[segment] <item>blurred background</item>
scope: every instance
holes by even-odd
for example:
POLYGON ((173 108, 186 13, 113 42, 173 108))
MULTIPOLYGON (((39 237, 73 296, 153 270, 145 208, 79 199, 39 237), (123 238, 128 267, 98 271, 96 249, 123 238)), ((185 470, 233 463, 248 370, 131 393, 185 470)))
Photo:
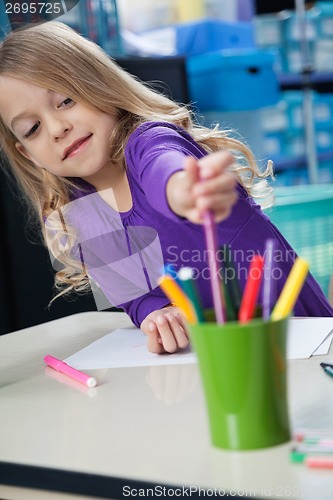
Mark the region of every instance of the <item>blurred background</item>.
MULTIPOLYGON (((310 261, 312 272, 328 296, 330 279, 333 270, 333 1, 202 0, 66 0, 49 2, 58 5, 57 13, 31 12, 30 2, 0 0, 0 39, 13 29, 34 22, 45 22, 56 18, 97 43, 124 68, 175 100, 192 106, 198 121, 208 126, 218 123, 224 128, 230 129, 253 149, 260 166, 264 167, 268 159, 273 159, 276 176, 276 204, 268 213, 298 252, 310 261)), ((0 190, 1 241, 0 246, 0 335, 80 311, 97 310, 92 294, 57 299, 49 309, 48 305, 53 296, 53 272, 47 250, 41 245, 37 228, 26 219, 27 211, 9 175, 5 157, 1 157, 0 190)))

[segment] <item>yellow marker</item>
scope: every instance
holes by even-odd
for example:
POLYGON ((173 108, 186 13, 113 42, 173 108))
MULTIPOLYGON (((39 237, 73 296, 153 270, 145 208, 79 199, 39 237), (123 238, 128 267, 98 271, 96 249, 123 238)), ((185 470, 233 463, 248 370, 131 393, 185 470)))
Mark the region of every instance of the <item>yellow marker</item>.
POLYGON ((203 0, 179 0, 176 2, 177 22, 187 22, 201 19, 205 17, 205 8, 203 0))
POLYGON ((309 267, 308 262, 301 258, 297 257, 287 279, 282 291, 276 304, 271 315, 271 320, 278 320, 283 318, 289 315, 293 308, 308 273, 309 267))
POLYGON ((173 278, 169 275, 165 275, 164 277, 160 278, 158 282, 160 286, 164 292, 172 302, 176 304, 183 312, 189 322, 189 323, 193 324, 197 322, 197 319, 194 308, 191 302, 173 278))

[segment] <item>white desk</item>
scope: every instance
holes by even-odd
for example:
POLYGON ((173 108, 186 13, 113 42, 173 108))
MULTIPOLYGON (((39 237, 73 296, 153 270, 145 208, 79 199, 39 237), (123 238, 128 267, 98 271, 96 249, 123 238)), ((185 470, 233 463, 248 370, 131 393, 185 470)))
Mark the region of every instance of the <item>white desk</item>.
MULTIPOLYGON (((253 452, 228 452, 215 449, 210 445, 207 417, 196 365, 182 365, 115 369, 91 371, 101 383, 91 392, 82 385, 71 386, 53 379, 46 373, 43 358, 46 353, 63 359, 116 328, 126 328, 131 324, 124 313, 90 312, 72 316, 0 337, 0 498, 25 500, 81 498, 58 493, 62 491, 88 495, 92 498, 126 498, 122 489, 125 484, 139 489, 148 486, 141 482, 178 487, 195 485, 206 488, 219 488, 246 498, 289 498, 333 500, 333 471, 311 470, 300 464, 291 464, 289 460, 290 444, 253 452), (13 486, 37 488, 33 492, 13 486), (52 489, 55 493, 46 493, 38 488, 52 489)), ((319 363, 325 359, 332 361, 332 355, 290 362, 289 371, 290 415, 293 429, 322 427, 333 432, 333 380, 322 372, 319 363)))

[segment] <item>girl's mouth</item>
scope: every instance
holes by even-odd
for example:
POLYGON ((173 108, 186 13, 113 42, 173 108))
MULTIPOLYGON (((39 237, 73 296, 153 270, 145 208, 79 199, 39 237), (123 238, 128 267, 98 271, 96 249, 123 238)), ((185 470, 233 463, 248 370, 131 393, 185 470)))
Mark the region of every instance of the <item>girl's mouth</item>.
POLYGON ((65 153, 63 159, 64 160, 68 158, 72 157, 78 154, 83 151, 89 142, 91 137, 92 137, 92 133, 90 135, 84 138, 82 138, 76 141, 70 146, 65 150, 65 153))

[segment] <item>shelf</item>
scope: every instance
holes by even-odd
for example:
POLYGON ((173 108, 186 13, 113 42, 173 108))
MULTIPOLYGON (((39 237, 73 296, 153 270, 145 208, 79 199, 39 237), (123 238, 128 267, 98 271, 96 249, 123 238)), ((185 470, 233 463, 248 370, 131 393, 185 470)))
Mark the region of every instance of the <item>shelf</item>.
MULTIPOLYGON (((317 91, 321 93, 333 93, 333 71, 328 72, 313 72, 310 76, 311 87, 317 91)), ((278 78, 280 85, 281 90, 295 90, 304 88, 304 84, 302 80, 302 75, 298 74, 290 74, 284 73, 278 75, 278 78)))
MULTIPOLYGON (((274 168, 275 172, 280 172, 285 171, 291 169, 297 169, 306 168, 307 164, 307 160, 306 155, 299 155, 301 156, 289 157, 271 157, 274 164, 274 168)), ((323 162, 333 160, 333 149, 332 151, 322 152, 317 154, 317 158, 318 162, 323 162)))

